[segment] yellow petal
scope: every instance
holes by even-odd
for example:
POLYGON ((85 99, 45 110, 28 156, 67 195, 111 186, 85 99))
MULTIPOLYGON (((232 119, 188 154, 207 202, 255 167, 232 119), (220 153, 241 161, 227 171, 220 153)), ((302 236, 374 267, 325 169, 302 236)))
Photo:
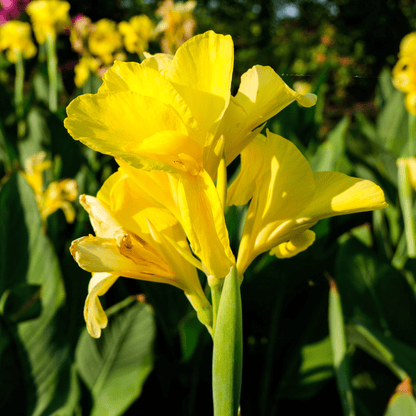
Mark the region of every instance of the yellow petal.
POLYGON ((316 186, 316 192, 314 198, 305 210, 300 213, 299 218, 309 218, 315 221, 321 219, 339 215, 369 211, 388 207, 382 189, 371 181, 358 178, 350 177, 344 174, 336 172, 319 172, 314 174, 316 186))
POLYGON ((181 222, 182 218, 177 200, 179 176, 165 172, 157 171, 146 171, 134 168, 121 160, 117 160, 118 163, 134 182, 136 186, 140 188, 144 193, 151 197, 172 213, 173 216, 181 222))
POLYGON ((145 59, 142 61, 141 65, 149 67, 159 72, 163 75, 165 75, 166 71, 172 63, 174 56, 169 54, 159 53, 152 55, 146 52, 144 52, 145 59))
POLYGON ((82 206, 88 212, 92 226, 96 235, 96 236, 104 238, 113 238, 118 231, 121 227, 121 226, 113 217, 108 210, 109 207, 105 207, 98 199, 91 196, 81 195, 79 199, 82 206))
POLYGON ((150 170, 157 170, 178 171, 162 161, 149 159, 136 153, 132 153, 124 149, 134 146, 138 146, 145 140, 156 134, 167 130, 186 135, 188 131, 182 120, 173 108, 152 97, 144 96, 138 93, 130 91, 120 91, 118 92, 97 94, 93 95, 87 94, 77 98, 71 102, 67 108, 68 116, 65 120, 65 126, 73 138, 82 142, 94 150, 120 158, 138 168, 150 170))
POLYGON ((138 269, 138 268, 134 262, 121 254, 116 242, 115 238, 103 238, 91 236, 86 237, 82 237, 72 242, 70 250, 73 257, 80 267, 85 270, 91 272, 101 272, 114 273, 120 275, 131 274, 131 271, 138 269))
MULTIPOLYGON (((188 107, 182 98, 167 79, 156 70, 150 67, 133 62, 127 62, 115 61, 113 65, 105 74, 103 78, 103 85, 99 88, 99 93, 122 91, 131 91, 139 93, 142 95, 155 98, 167 105, 175 109, 182 119, 187 127, 192 131, 197 129, 197 124, 188 107)), ((203 147, 203 142, 199 144, 203 147)))
POLYGON ((241 78, 241 83, 237 94, 224 115, 221 125, 217 134, 223 134, 226 140, 225 155, 227 164, 231 163, 254 136, 247 137, 252 131, 282 110, 291 103, 296 100, 301 105, 307 107, 313 106, 316 102, 316 96, 313 94, 308 94, 302 95, 291 89, 275 72, 271 67, 267 67, 256 65, 245 73, 241 78))
POLYGON ((253 198, 249 206, 239 250, 237 262, 239 273, 243 273, 254 258, 261 253, 269 250, 290 238, 287 234, 294 226, 293 221, 299 213, 304 210, 312 199, 315 192, 314 176, 309 164, 299 150, 290 142, 282 137, 267 131, 267 139, 260 135, 254 140, 267 140, 263 149, 264 153, 264 173, 257 185, 253 198))
POLYGON ((97 195, 97 198, 109 207, 113 218, 129 230, 147 240, 147 235, 150 233, 148 225, 149 220, 160 231, 167 232, 171 228, 179 224, 178 220, 164 207, 137 185, 133 179, 120 168, 118 172, 109 177, 97 195))
POLYGON ((195 36, 183 44, 176 53, 171 65, 167 67, 165 75, 185 101, 198 123, 201 130, 209 133, 205 140, 206 145, 210 145, 221 118, 229 103, 233 62, 233 43, 231 37, 215 34, 212 30, 203 34, 195 36))
POLYGON ((92 277, 89 284, 88 296, 87 296, 84 308, 84 316, 86 323, 87 329, 90 335, 95 338, 99 338, 101 334, 101 329, 107 328, 108 320, 107 316, 105 313, 100 302, 99 297, 105 294, 118 278, 119 276, 108 273, 93 273, 92 277))
POLYGON ((269 148, 267 140, 264 136, 259 135, 259 137, 248 144, 241 153, 241 168, 240 172, 229 188, 227 194, 227 205, 234 205, 238 206, 247 204, 254 194, 257 188, 257 183, 262 181, 262 175, 265 169, 269 167, 269 148))
POLYGON ((312 245, 315 240, 316 236, 314 232, 310 230, 305 230, 305 231, 292 237, 290 241, 280 244, 274 248, 270 251, 270 255, 274 255, 279 258, 288 258, 292 257, 305 250, 312 245))
POLYGON ((225 223, 223 211, 220 200, 212 180, 206 171, 202 171, 199 175, 193 176, 187 174, 183 174, 180 179, 178 189, 178 202, 182 216, 182 224, 188 238, 193 251, 200 259, 207 269, 208 273, 216 278, 223 278, 229 273, 230 269, 235 262, 234 256, 230 248, 229 243, 228 232, 225 223))

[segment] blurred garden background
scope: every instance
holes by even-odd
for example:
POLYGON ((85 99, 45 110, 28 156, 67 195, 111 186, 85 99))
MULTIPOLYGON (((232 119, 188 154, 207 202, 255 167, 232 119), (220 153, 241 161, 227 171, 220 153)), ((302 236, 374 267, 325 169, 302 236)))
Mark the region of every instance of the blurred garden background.
MULTIPOLYGON (((233 36, 235 50, 232 94, 236 95, 242 74, 256 64, 271 66, 290 87, 302 94, 310 92, 319 96, 315 107, 303 108, 294 103, 266 123, 269 129, 294 143, 316 171, 336 171, 373 181, 383 189, 389 206, 384 210, 325 219, 313 227, 317 239, 309 249, 290 259, 279 259, 264 253, 246 271, 242 285, 244 354, 241 414, 268 416, 316 412, 322 415, 416 415, 416 404, 412 391, 416 377, 416 240, 415 226, 416 152, 416 103, 405 97, 416 90, 416 45, 409 53, 409 61, 397 69, 402 38, 416 30, 416 2, 409 0, 188 1, 117 0, 54 2, 0 0, 0 411, 15 415, 159 415, 175 412, 182 415, 212 415, 211 366, 212 342, 181 291, 171 286, 121 278, 101 300, 111 320, 98 341, 86 333, 83 309, 91 275, 79 268, 68 250, 72 241, 93 232, 86 212, 77 201, 80 194, 95 195, 105 180, 118 168, 112 157, 97 153, 71 138, 63 124, 68 103, 81 94, 97 92, 106 69, 116 60, 141 62, 148 52, 174 54, 184 41, 208 30, 233 36), (35 3, 51 3, 49 12, 37 10, 35 3), (341 341, 342 363, 337 362, 336 340, 341 341)), ((245 207, 228 207, 226 217, 232 248, 237 249, 245 207)), ((238 169, 238 159, 227 169, 230 182, 238 169)))

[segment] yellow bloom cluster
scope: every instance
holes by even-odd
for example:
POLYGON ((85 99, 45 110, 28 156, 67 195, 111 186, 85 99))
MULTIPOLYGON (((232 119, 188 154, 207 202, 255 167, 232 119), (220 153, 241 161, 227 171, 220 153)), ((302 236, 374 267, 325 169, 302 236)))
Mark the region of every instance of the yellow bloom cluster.
POLYGON ((17 62, 19 55, 27 59, 33 57, 36 53, 36 47, 33 42, 31 36, 31 28, 29 23, 11 20, 0 26, 0 51, 6 50, 7 59, 11 62, 17 62))
POLYGON ((44 44, 49 36, 53 39, 55 39, 58 33, 62 32, 65 29, 70 27, 70 22, 69 13, 70 5, 67 1, 53 0, 34 0, 27 6, 26 10, 31 19, 36 39, 39 44, 44 44))
POLYGON ((130 53, 135 53, 139 55, 139 56, 143 56, 143 52, 145 52, 148 48, 149 41, 154 38, 154 25, 152 21, 145 15, 137 15, 139 16, 134 16, 127 22, 124 21, 119 23, 118 28, 123 37, 126 50, 130 53))
POLYGON ((243 75, 237 95, 232 96, 230 91, 233 66, 233 43, 231 38, 210 31, 192 38, 179 47, 175 56, 159 54, 147 57, 141 64, 116 61, 103 77, 103 84, 97 93, 78 97, 68 107, 65 125, 71 136, 97 151, 114 156, 120 167, 106 182, 96 197, 82 196, 80 201, 89 214, 96 236, 84 237, 73 242, 71 253, 82 268, 93 273, 85 308, 88 331, 97 338, 108 322, 99 300, 119 276, 171 284, 183 290, 208 330, 212 331, 212 312, 196 274, 197 268, 206 273, 211 288, 219 285, 236 264, 240 277, 257 255, 271 250, 277 257, 290 257, 305 249, 313 243, 314 235, 309 229, 320 219, 341 214, 379 209, 387 206, 382 190, 372 182, 333 172, 313 173, 307 161, 292 143, 268 131, 266 136, 259 134, 268 120, 294 101, 305 107, 314 105, 317 97, 310 93, 302 95, 288 87, 272 68, 256 65, 243 75), (230 205, 249 205, 237 259, 231 250, 224 215, 224 202, 230 205), (241 155, 241 171, 227 191, 225 167, 241 155))
POLYGON ((163 33, 161 44, 162 51, 167 54, 172 54, 187 40, 193 36, 196 26, 196 22, 193 16, 193 11, 196 5, 196 1, 178 2, 174 3, 174 0, 165 0, 161 5, 157 11, 157 14, 161 16, 162 20, 155 29, 156 33, 163 33))
POLYGON ((412 32, 403 38, 400 45, 399 60, 393 69, 393 83, 395 87, 405 93, 406 92, 405 105, 408 112, 416 115, 416 32, 412 32))
POLYGON ((125 60, 125 55, 122 51, 122 38, 114 21, 107 19, 102 19, 93 24, 89 18, 85 16, 80 16, 75 21, 71 29, 70 39, 73 49, 79 53, 81 57, 75 68, 75 85, 80 88, 84 85, 88 78, 90 73, 100 76, 104 73, 108 66, 113 63, 115 58, 121 60, 125 60))
POLYGON ((76 181, 72 179, 66 179, 55 182, 51 182, 44 192, 43 176, 43 172, 51 167, 52 163, 45 160, 46 156, 46 152, 39 152, 27 160, 25 166, 24 176, 34 191, 36 200, 41 214, 41 219, 44 220, 51 214, 61 208, 68 223, 72 223, 75 218, 75 210, 71 203, 76 199, 78 194, 76 181))

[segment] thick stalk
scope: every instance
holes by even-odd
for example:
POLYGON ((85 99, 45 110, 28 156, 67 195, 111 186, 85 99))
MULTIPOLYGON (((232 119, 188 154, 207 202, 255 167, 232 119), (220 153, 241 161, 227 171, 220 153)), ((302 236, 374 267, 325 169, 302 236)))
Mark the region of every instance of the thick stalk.
POLYGON ((224 284, 219 305, 216 326, 214 334, 213 363, 212 371, 213 383, 213 392, 214 416, 237 416, 239 411, 242 375, 243 342, 242 341, 242 310, 240 288, 238 275, 236 267, 234 265, 230 272, 225 278, 224 284))
POLYGON ((56 51, 55 44, 55 40, 52 34, 48 34, 46 42, 47 52, 47 63, 49 83, 49 107, 51 112, 56 113, 58 109, 58 77, 57 70, 58 72, 56 51))

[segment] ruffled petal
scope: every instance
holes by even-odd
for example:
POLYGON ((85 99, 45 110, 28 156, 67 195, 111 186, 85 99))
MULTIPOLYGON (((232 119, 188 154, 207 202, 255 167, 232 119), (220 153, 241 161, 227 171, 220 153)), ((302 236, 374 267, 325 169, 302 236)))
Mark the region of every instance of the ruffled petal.
POLYGON ((108 319, 102 307, 99 297, 105 294, 108 290, 115 282, 119 276, 108 273, 93 273, 92 277, 89 284, 88 294, 84 308, 84 316, 86 323, 87 329, 90 335, 95 338, 99 338, 101 334, 101 330, 107 327, 108 319))
POLYGON ((336 172, 319 172, 314 174, 316 186, 316 191, 315 196, 305 210, 300 213, 299 218, 311 219, 315 221, 321 219, 339 215, 369 211, 388 207, 382 189, 371 181, 358 178, 350 177, 344 174, 336 172))
POLYGON ((241 83, 237 94, 230 104, 224 116, 217 135, 223 134, 226 140, 224 152, 227 164, 231 163, 250 141, 253 137, 250 133, 286 107, 295 100, 301 105, 305 107, 312 107, 316 102, 317 97, 313 94, 308 94, 302 95, 291 89, 275 72, 271 67, 267 67, 256 65, 245 73, 241 78, 241 83))
MULTIPOLYGON (((73 138, 82 142, 94 150, 120 158, 124 160, 135 167, 147 170, 165 170, 174 172, 179 170, 160 160, 150 159, 137 153, 132 153, 132 148, 137 150, 144 141, 161 132, 170 131, 183 135, 187 135, 187 128, 178 114, 171 106, 167 105, 155 98, 146 96, 130 91, 121 91, 117 92, 97 94, 93 95, 87 94, 77 98, 71 102, 67 108, 68 117, 64 120, 65 126, 73 138)), ((155 150, 159 148, 155 143, 155 150)))
MULTIPOLYGON (((197 124, 188 107, 182 98, 167 79, 156 70, 148 66, 139 64, 134 62, 127 62, 115 61, 112 67, 103 75, 103 83, 99 90, 99 93, 104 93, 120 91, 131 91, 139 93, 144 96, 152 97, 174 108, 189 129, 191 136, 193 130, 197 130, 197 124)), ((202 147, 205 143, 199 143, 202 147)))
POLYGON ((231 37, 215 34, 212 30, 203 34, 195 36, 183 44, 177 51, 171 64, 166 70, 165 75, 183 98, 197 121, 201 130, 209 133, 205 140, 205 145, 210 145, 221 118, 229 103, 233 63, 233 43, 231 37))
POLYGON ((159 72, 164 75, 171 64, 174 57, 173 55, 163 53, 159 53, 152 55, 146 52, 144 52, 145 59, 142 61, 141 65, 149 67, 159 72))

